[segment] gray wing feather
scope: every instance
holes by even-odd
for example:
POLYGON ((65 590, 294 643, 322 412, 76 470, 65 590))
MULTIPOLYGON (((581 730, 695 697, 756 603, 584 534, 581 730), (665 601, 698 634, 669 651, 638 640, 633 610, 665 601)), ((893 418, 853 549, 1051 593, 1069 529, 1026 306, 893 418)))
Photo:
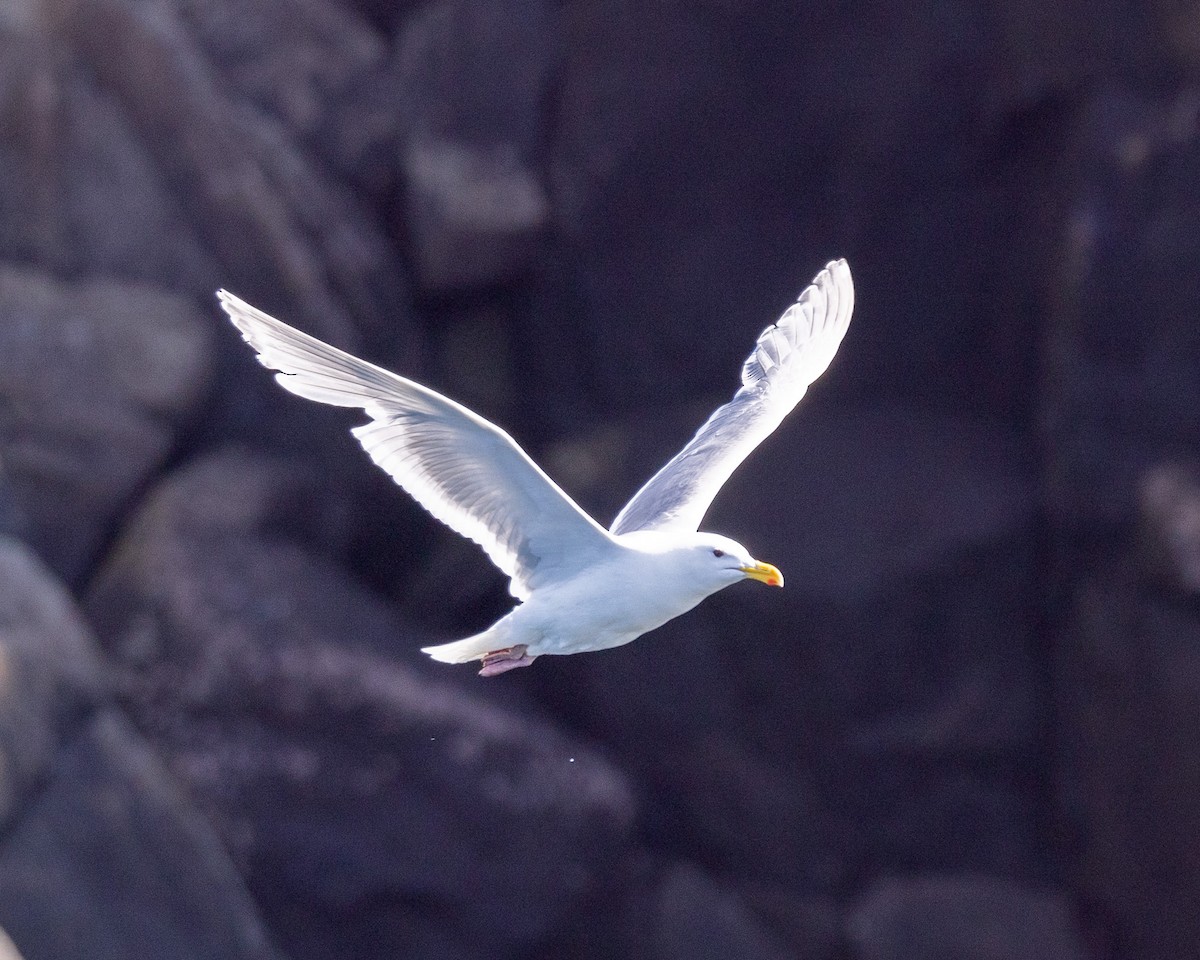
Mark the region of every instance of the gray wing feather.
POLYGON ((429 389, 339 350, 289 326, 223 290, 218 293, 221 304, 264 365, 277 371, 276 380, 292 393, 326 404, 363 408, 372 421, 352 431, 372 459, 439 520, 482 546, 494 563, 512 579, 510 591, 522 600, 539 584, 565 578, 591 564, 614 546, 611 537, 554 484, 505 432, 468 409, 429 389))
POLYGON ((847 329, 853 309, 854 293, 850 269, 844 260, 831 261, 779 320, 764 330, 742 368, 742 386, 730 402, 717 409, 686 446, 642 487, 617 516, 610 529, 616 535, 644 529, 697 530, 715 495, 749 453, 776 428, 801 399, 811 383, 829 366, 847 329))

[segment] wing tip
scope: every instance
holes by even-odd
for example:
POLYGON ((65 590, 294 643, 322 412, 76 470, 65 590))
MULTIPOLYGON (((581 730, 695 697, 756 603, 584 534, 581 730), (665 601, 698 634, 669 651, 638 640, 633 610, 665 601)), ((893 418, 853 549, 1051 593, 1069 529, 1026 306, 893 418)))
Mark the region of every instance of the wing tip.
POLYGON ((823 289, 831 285, 841 289, 852 289, 853 280, 848 261, 844 258, 839 258, 829 261, 816 277, 811 285, 823 289))
POLYGON ((777 322, 765 328, 758 339, 755 349, 745 361, 742 371, 742 385, 749 387, 774 378, 776 369, 793 360, 790 354, 806 352, 816 360, 807 364, 806 386, 818 378, 832 360, 848 327, 854 306, 854 292, 852 276, 846 258, 829 260, 826 265, 802 291, 794 304, 787 309, 777 322), (782 329, 786 344, 779 344, 777 334, 782 329))
POLYGON ((801 295, 801 300, 812 290, 825 298, 825 321, 824 328, 832 327, 837 331, 836 335, 839 343, 849 323, 853 311, 855 294, 852 274, 848 262, 845 258, 839 258, 828 262, 812 283, 801 295))
POLYGON ((248 313, 254 310, 251 305, 225 288, 219 288, 216 292, 217 300, 224 311, 234 320, 236 313, 248 313))
POLYGON ((254 339, 255 326, 270 325, 272 318, 224 288, 219 288, 216 293, 217 300, 230 321, 240 332, 244 340, 257 350, 261 349, 254 339))
POLYGON ((258 355, 259 362, 270 369, 282 370, 278 349, 285 344, 350 356, 326 343, 286 323, 235 295, 222 287, 216 293, 219 304, 242 337, 258 355))

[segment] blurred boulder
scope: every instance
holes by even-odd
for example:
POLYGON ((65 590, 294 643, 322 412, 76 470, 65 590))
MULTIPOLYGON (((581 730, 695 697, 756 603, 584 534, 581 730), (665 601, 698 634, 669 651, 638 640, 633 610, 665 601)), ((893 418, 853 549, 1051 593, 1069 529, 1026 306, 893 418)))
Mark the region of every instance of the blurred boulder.
POLYGON ((1076 184, 1064 239, 1047 343, 1047 390, 1044 420, 1052 510, 1072 541, 1095 542, 1133 519, 1142 472, 1162 460, 1193 457, 1200 426, 1200 325, 1200 278, 1195 255, 1200 196, 1194 188, 1200 170, 1200 102, 1194 90, 1151 100, 1119 89, 1091 98, 1073 157, 1076 184))
POLYGON ((847 255, 859 281, 858 316, 842 351, 853 374, 836 388, 846 395, 1028 422, 1035 416, 1041 290, 1035 282, 1014 282, 1055 253, 1061 200, 1057 151, 1069 132, 1069 96, 1077 74, 1124 52, 1085 16, 1024 4, 1002 9, 964 8, 938 0, 900 7, 866 3, 813 6, 800 23, 791 4, 766 4, 749 16, 735 5, 608 1, 562 8, 562 80, 553 87, 554 135, 547 152, 553 241, 526 329, 527 381, 545 382, 559 401, 540 412, 549 431, 570 435, 590 417, 694 396, 731 381, 759 330, 777 318, 826 260, 847 255))
POLYGON ((1184 597, 1200 596, 1200 470, 1194 465, 1163 463, 1147 471, 1140 485, 1139 505, 1141 546, 1147 573, 1163 589, 1184 597))
POLYGON ((1084 960, 1085 952, 1065 898, 1060 893, 1034 891, 1002 879, 969 875, 947 875, 906 879, 888 878, 876 882, 861 895, 848 921, 852 960, 1059 960, 1084 960))
MULTIPOLYGON (((1200 202, 1193 185, 1200 170, 1200 103, 1193 88, 1157 88, 1154 94, 1116 83, 1094 93, 1086 101, 1071 161, 1074 186, 1049 326, 1043 446, 1048 454, 1049 503, 1056 523, 1058 591, 1064 599, 1054 678, 1059 809, 1068 839, 1069 882, 1086 906, 1098 939, 1118 959, 1157 960, 1195 954, 1200 947, 1200 929, 1193 906, 1200 894, 1200 771, 1193 746, 1200 731, 1200 619, 1196 612, 1198 484, 1193 464, 1200 421, 1200 387, 1194 374, 1200 361, 1200 279, 1194 264, 1200 202)), ((1162 6, 1155 8, 1157 27, 1170 20, 1162 6)))
POLYGON ((152 147, 140 138, 124 108, 108 92, 98 88, 92 74, 45 34, 42 8, 27 31, 17 35, 0 32, 0 104, 6 135, 0 138, 0 159, 6 172, 7 187, 0 198, 0 258, 34 264, 63 277, 90 276, 145 282, 187 293, 209 292, 219 272, 216 259, 206 250, 202 231, 189 219, 170 180, 154 161, 152 147))
POLYGON ((197 463, 163 481, 125 532, 89 594, 87 607, 108 650, 124 669, 131 711, 216 824, 286 949, 303 957, 494 957, 533 943, 556 931, 587 893, 608 877, 612 862, 628 844, 633 809, 629 785, 617 770, 525 709, 507 709, 473 692, 482 681, 423 661, 421 638, 336 566, 274 523, 293 511, 295 481, 289 466, 230 452, 197 463))
POLYGON ((0 921, 28 960, 268 960, 278 960, 247 892, 219 842, 144 742, 119 713, 104 709, 78 725, 42 781, 42 786, 0 840, 0 921))
POLYGON ((809 949, 813 944, 787 945, 757 917, 734 891, 690 863, 672 864, 660 877, 647 904, 642 906, 646 923, 630 943, 631 950, 617 955, 668 960, 739 958, 796 958, 800 956, 819 956, 822 951, 809 949))
POLYGON ((8 527, 30 543, 59 574, 72 582, 82 578, 129 501, 171 454, 180 431, 189 424, 208 388, 212 369, 212 350, 206 322, 186 300, 153 287, 110 281, 61 282, 33 269, 0 265, 0 387, 7 401, 0 406, 0 476, 8 503, 8 527))
POLYGON ((403 165, 410 200, 409 216, 421 283, 432 289, 453 289, 502 280, 532 261, 533 242, 546 223, 546 203, 533 172, 522 166, 517 153, 507 146, 487 148, 446 140, 415 139, 404 147, 403 165))
POLYGON ((591 911, 577 918, 575 929, 566 937, 550 943, 537 957, 600 960, 617 957, 639 960, 712 960, 737 957, 741 960, 831 960, 838 955, 831 925, 809 924, 804 927, 805 942, 788 943, 746 904, 731 886, 688 861, 660 863, 642 854, 632 856, 622 867, 622 873, 605 898, 594 905, 591 911))
POLYGON ((406 19, 397 47, 395 104, 400 114, 399 159, 406 199, 406 221, 420 282, 429 290, 444 292, 506 280, 531 265, 549 221, 549 207, 537 162, 545 140, 545 101, 558 50, 553 4, 512 0, 442 0, 425 7, 406 19))
POLYGON ((396 93, 392 41, 375 29, 353 4, 314 0, 293 0, 257 4, 224 0, 179 0, 173 4, 184 27, 211 64, 223 87, 277 121, 291 140, 352 184, 357 198, 376 215, 394 204, 399 176, 396 167, 396 145, 403 103, 396 93))
POLYGON ((786 944, 794 960, 845 960, 844 908, 838 899, 828 896, 813 896, 802 893, 787 885, 741 883, 736 888, 738 895, 780 942, 786 944))
MULTIPOLYGON (((90 0, 81 4, 50 3, 41 10, 35 27, 18 36, 0 35, 0 108, 10 135, 0 139, 0 156, 12 182, 0 200, 0 257, 43 266, 56 276, 149 282, 199 302, 216 323, 213 290, 224 285, 290 321, 354 350, 365 332, 378 340, 373 355, 408 371, 420 370, 421 338, 408 313, 407 289, 398 253, 364 205, 291 140, 285 124, 246 101, 251 94, 221 77, 191 28, 171 4, 90 0)), ((227 326, 216 342, 223 383, 201 428, 208 434, 279 439, 279 397, 266 378, 251 380, 244 350, 227 326)))
MULTIPOLYGON (((296 147, 286 126, 240 98, 241 85, 224 81, 174 4, 110 0, 51 4, 55 40, 92 73, 98 88, 121 111, 171 191, 178 210, 199 236, 216 267, 191 294, 208 298, 216 286, 226 286, 272 312, 278 312, 326 339, 356 348, 359 330, 390 329, 407 298, 397 253, 370 214, 345 187, 296 147)), ((110 188, 94 168, 84 168, 92 189, 102 193, 110 188)), ((222 68, 231 69, 227 56, 218 55, 222 68)), ((148 234, 143 241, 154 245, 158 236, 148 234)), ((415 351, 411 337, 400 345, 415 351)), ((187 8, 197 18, 204 8, 187 8)))
MULTIPOLYGON (((659 842, 722 872, 833 894, 863 870, 968 868, 1039 880, 1042 872, 1037 753, 1045 719, 1038 698, 1044 670, 1034 643, 1040 588, 1035 575, 1038 510, 1031 453, 1021 435, 990 423, 898 410, 831 409, 814 402, 784 426, 729 482, 702 527, 729 534, 783 569, 787 583, 782 593, 746 583, 721 592, 690 613, 626 647, 585 656, 543 659, 524 681, 559 712, 611 748, 652 792, 647 827, 659 842)), ((644 461, 662 462, 684 437, 676 417, 646 415, 599 445, 600 487, 624 497, 638 485, 627 473, 648 474, 644 461)), ((599 506, 609 495, 585 489, 583 503, 599 506)))
POLYGON ((107 680, 94 639, 65 588, 24 544, 8 538, 0 538, 0 827, 7 829, 21 810, 23 801, 40 786, 60 745, 87 712, 107 694, 107 680))
POLYGON ((423 5, 423 0, 335 0, 337 5, 351 10, 371 25, 376 31, 385 36, 392 37, 401 23, 414 11, 423 5))
POLYGON ((221 0, 172 0, 170 6, 205 54, 224 85, 283 123, 293 140, 320 156, 326 151, 321 138, 342 111, 353 108, 352 96, 363 78, 373 73, 385 60, 388 44, 346 5, 324 0, 277 0, 255 3, 221 0))
POLYGON ((1110 953, 1121 960, 1162 960, 1194 955, 1200 945, 1200 917, 1193 905, 1200 900, 1200 762, 1195 746, 1200 738, 1200 614, 1192 600, 1180 601, 1141 573, 1133 551, 1115 556, 1079 585, 1057 649, 1056 682, 1058 798, 1068 844, 1071 884, 1114 946, 1110 953))

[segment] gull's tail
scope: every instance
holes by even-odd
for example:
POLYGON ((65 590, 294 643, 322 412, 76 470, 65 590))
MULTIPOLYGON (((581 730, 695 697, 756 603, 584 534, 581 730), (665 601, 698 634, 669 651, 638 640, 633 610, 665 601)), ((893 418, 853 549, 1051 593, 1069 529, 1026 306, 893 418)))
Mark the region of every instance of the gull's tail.
POLYGON ((496 637, 492 629, 482 633, 460 640, 444 644, 422 648, 422 652, 428 654, 435 660, 445 663, 458 664, 482 659, 486 654, 505 646, 496 637))

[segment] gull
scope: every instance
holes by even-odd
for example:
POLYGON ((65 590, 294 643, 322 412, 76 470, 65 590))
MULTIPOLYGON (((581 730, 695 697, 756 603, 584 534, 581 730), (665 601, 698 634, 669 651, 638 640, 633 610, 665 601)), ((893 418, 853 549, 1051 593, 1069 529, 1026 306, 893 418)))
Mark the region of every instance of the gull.
POLYGON ((712 501, 737 466, 780 424, 833 359, 852 315, 854 295, 850 269, 843 259, 829 262, 782 317, 763 331, 742 367, 740 388, 632 498, 606 531, 561 490, 506 432, 474 412, 427 387, 359 359, 283 323, 222 289, 217 295, 226 313, 283 387, 301 397, 328 404, 362 409, 371 421, 351 430, 370 457, 436 518, 479 545, 510 580, 510 593, 521 602, 484 632, 422 651, 445 663, 482 662, 481 676, 491 676, 532 664, 537 657, 595 651, 623 645, 686 612, 716 592, 746 578, 782 588, 783 576, 775 566, 754 559, 746 548, 725 536, 697 531, 712 501))

